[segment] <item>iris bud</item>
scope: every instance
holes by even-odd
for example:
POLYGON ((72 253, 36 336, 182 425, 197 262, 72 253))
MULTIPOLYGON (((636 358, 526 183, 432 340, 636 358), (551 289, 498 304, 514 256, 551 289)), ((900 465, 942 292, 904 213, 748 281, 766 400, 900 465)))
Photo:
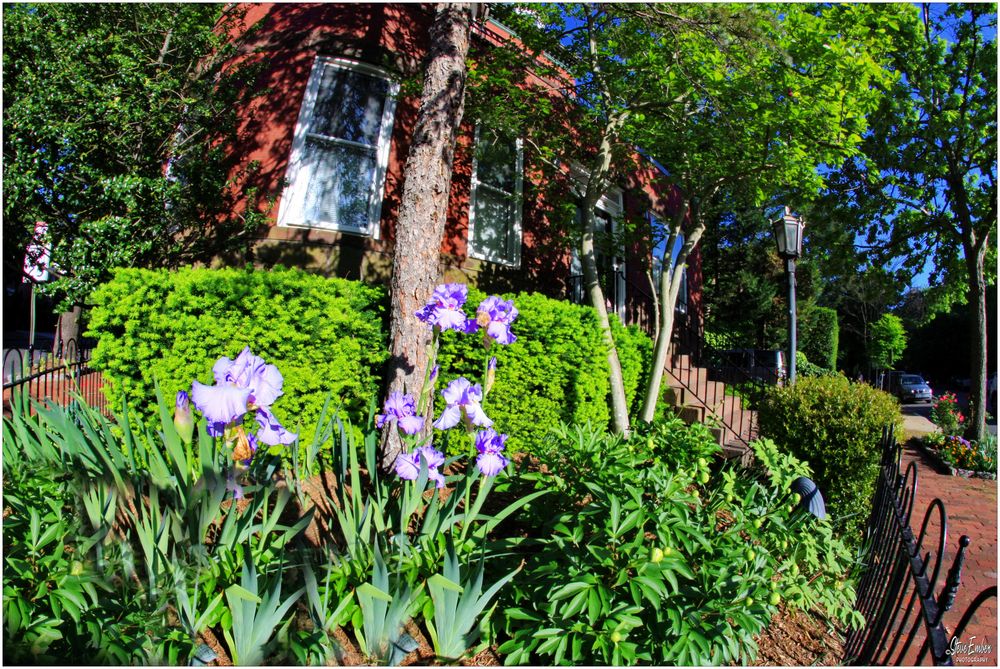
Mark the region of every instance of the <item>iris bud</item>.
POLYGON ((175 403, 174 421, 174 425, 182 441, 186 444, 190 444, 193 438, 194 422, 192 414, 188 395, 186 391, 182 390, 177 392, 175 403))

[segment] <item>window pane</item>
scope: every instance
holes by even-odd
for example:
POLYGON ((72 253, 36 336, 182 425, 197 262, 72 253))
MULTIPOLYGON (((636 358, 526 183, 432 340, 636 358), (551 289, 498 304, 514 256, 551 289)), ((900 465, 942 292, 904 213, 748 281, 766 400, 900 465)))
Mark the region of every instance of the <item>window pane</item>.
POLYGON ((324 67, 310 128, 310 132, 373 146, 377 145, 385 100, 388 93, 389 82, 383 79, 366 75, 361 72, 329 66, 324 67))
POLYGON ((476 252, 490 259, 509 259, 509 240, 513 215, 511 197, 497 193, 486 187, 479 187, 476 192, 472 246, 476 252))
POLYGON ((307 141, 304 162, 311 176, 306 195, 305 210, 306 221, 311 224, 326 223, 366 230, 368 226, 368 210, 371 185, 375 177, 375 157, 373 151, 326 142, 307 141))
POLYGON ((516 146, 514 142, 496 138, 493 134, 484 132, 481 136, 477 148, 477 181, 487 184, 511 194, 515 193, 517 173, 517 157, 516 146))

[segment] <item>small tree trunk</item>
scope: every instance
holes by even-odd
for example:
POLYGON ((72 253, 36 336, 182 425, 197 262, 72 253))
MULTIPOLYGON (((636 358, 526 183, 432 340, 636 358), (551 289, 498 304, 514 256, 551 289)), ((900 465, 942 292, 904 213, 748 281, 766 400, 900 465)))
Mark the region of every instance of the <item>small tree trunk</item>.
POLYGON ((610 117, 604 129, 599 147, 587 181, 582 206, 580 259, 584 275, 585 288, 592 307, 596 310, 602 339, 607 349, 607 355, 612 411, 612 424, 614 431, 627 436, 629 432, 629 421, 627 399, 625 393, 623 376, 617 350, 611 328, 604 294, 599 282, 594 242, 596 223, 595 206, 604 192, 607 176, 610 170, 612 154, 612 139, 625 119, 624 115, 610 117))
POLYGON ((674 314, 687 259, 692 249, 697 245, 705 228, 700 221, 700 211, 697 206, 685 205, 675 216, 672 231, 668 239, 661 264, 663 268, 659 284, 658 298, 660 319, 658 330, 654 345, 654 352, 642 410, 640 417, 643 421, 649 423, 653 421, 660 394, 665 367, 667 363, 674 322, 674 314), (689 211, 695 223, 683 245, 674 264, 669 264, 675 244, 681 230, 681 224, 689 211))
POLYGON ((585 198, 582 218, 585 228, 581 237, 580 258, 583 270, 586 290, 592 307, 596 310, 602 338, 607 350, 612 411, 612 422, 614 431, 628 436, 629 430, 629 422, 627 400, 624 388, 624 381, 619 358, 612 332, 604 294, 599 283, 594 243, 594 231, 596 220, 593 208, 597 201, 590 203, 589 198, 585 198))
MULTIPOLYGON (((390 357, 387 367, 387 391, 419 392, 427 362, 426 351, 430 336, 430 328, 414 315, 429 299, 439 276, 440 250, 446 220, 456 136, 463 115, 467 59, 473 5, 464 3, 441 3, 436 6, 436 17, 430 32, 430 55, 425 73, 419 113, 405 169, 405 180, 397 227, 390 295, 390 357)), ((382 465, 389 469, 402 449, 397 430, 386 430, 382 442, 382 465)))
POLYGON ((79 335, 80 319, 83 309, 79 306, 74 306, 70 310, 60 314, 57 326, 57 335, 55 344, 56 348, 54 352, 65 358, 74 357, 78 354, 79 346, 79 335))

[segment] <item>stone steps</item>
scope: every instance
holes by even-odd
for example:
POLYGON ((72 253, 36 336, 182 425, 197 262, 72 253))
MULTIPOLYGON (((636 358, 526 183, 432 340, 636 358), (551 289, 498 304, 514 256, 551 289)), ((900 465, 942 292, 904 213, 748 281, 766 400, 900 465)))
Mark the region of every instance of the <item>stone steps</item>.
POLYGON ((687 424, 711 422, 718 415, 720 420, 726 420, 729 426, 718 425, 710 428, 727 459, 739 459, 745 464, 753 454, 745 445, 757 436, 754 411, 743 408, 741 397, 726 394, 724 382, 711 380, 707 369, 693 366, 688 354, 675 354, 670 357, 670 365, 666 368, 664 398, 687 424))

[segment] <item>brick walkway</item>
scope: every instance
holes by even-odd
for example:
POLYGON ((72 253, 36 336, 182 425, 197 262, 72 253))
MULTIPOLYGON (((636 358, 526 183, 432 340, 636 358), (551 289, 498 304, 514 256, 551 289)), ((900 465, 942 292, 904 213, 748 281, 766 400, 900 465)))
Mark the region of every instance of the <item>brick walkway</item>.
MULTIPOLYGON (((912 460, 918 463, 918 487, 910 526, 918 533, 928 506, 934 498, 940 498, 945 506, 948 519, 948 538, 938 592, 957 551, 959 538, 966 533, 972 540, 967 550, 961 585, 951 611, 945 617, 945 623, 949 630, 954 629, 971 602, 982 590, 997 583, 998 512, 997 501, 997 482, 992 480, 968 479, 939 474, 921 452, 904 446, 901 465, 902 472, 912 460)), ((992 599, 985 603, 972 618, 961 641, 968 641, 974 636, 973 644, 991 644, 992 654, 965 658, 956 655, 955 665, 998 666, 998 628, 997 599, 992 599)), ((928 536, 937 536, 929 529, 928 536)))

